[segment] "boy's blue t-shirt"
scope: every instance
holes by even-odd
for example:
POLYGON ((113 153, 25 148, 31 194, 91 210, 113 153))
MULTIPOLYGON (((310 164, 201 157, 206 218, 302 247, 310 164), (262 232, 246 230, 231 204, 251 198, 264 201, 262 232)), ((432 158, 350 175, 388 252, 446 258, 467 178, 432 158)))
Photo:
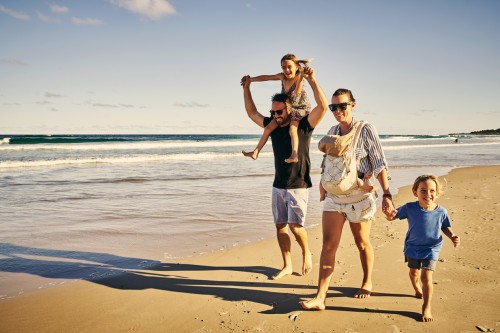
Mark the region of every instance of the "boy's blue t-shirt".
POLYGON ((451 227, 451 223, 446 209, 439 205, 433 210, 426 210, 420 207, 418 201, 408 203, 399 208, 396 218, 401 219, 407 219, 409 228, 405 238, 404 251, 405 256, 415 259, 424 260, 422 259, 438 260, 443 241, 442 236, 441 228, 446 227, 451 227))

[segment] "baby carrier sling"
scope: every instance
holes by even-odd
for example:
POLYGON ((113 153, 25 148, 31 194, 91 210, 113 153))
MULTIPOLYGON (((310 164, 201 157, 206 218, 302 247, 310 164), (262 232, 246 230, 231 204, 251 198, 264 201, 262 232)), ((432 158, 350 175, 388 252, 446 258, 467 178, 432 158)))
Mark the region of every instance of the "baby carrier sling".
POLYGON ((352 130, 347 134, 343 136, 337 135, 326 135, 319 141, 318 148, 325 153, 323 161, 321 165, 322 170, 321 175, 321 183, 323 187, 327 192, 336 196, 344 197, 355 193, 358 187, 357 178, 357 161, 355 157, 355 150, 358 143, 361 131, 365 124, 364 120, 354 123, 352 130))

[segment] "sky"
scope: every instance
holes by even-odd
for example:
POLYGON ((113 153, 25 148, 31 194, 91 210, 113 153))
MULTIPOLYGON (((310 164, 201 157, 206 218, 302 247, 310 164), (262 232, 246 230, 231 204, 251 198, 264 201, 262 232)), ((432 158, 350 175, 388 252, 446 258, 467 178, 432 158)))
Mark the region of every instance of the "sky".
MULTIPOLYGON (((332 93, 338 88, 351 89, 357 102, 354 117, 373 123, 380 134, 425 134, 434 135, 500 128, 500 1, 492 0, 396 0, 365 1, 309 0, 45 0, 0 0, 0 135, 15 134, 259 134, 262 130, 246 116, 240 79, 245 75, 275 74, 281 72, 280 59, 284 54, 293 53, 299 58, 310 59, 318 81, 330 103, 332 93)), ((282 89, 278 81, 252 83, 251 89, 259 112, 267 115, 271 105, 270 96, 282 89)), ((336 122, 329 110, 315 134, 324 134, 336 122)), ((306 83, 306 89, 314 106, 312 91, 306 83)))

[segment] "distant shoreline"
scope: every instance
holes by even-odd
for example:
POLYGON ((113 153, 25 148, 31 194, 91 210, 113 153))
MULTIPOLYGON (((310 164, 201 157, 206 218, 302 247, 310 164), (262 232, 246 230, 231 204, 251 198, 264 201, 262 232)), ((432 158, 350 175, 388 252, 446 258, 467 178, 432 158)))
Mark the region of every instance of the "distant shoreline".
POLYGON ((447 134, 451 136, 462 135, 490 135, 494 136, 496 135, 500 135, 500 128, 496 129, 491 129, 487 130, 475 131, 468 133, 455 133, 447 134))

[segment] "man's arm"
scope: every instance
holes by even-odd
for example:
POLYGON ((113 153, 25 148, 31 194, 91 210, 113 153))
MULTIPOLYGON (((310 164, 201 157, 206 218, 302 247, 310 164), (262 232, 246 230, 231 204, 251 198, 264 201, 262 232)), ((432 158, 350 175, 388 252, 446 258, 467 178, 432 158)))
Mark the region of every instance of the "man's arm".
POLYGON ((264 126, 264 116, 258 112, 252 97, 250 89, 250 81, 247 77, 242 78, 241 83, 243 87, 244 97, 244 102, 246 111, 249 118, 259 126, 263 128, 264 126))
POLYGON ((312 89, 314 94, 314 98, 317 104, 316 107, 313 108, 308 117, 308 120, 311 127, 314 128, 318 125, 324 116, 326 112, 328 104, 326 97, 323 91, 317 82, 315 76, 314 70, 310 67, 304 67, 304 78, 306 78, 309 84, 312 89))

